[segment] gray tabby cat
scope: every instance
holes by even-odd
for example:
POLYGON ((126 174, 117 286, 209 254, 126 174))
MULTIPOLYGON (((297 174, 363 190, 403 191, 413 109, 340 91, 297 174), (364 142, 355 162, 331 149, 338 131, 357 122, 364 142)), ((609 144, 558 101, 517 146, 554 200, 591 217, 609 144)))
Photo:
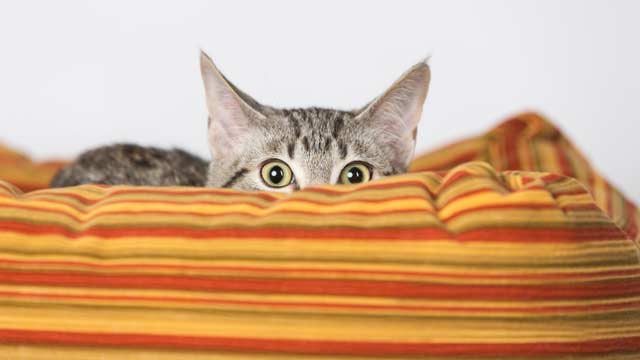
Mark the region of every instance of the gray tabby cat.
POLYGON ((321 184, 361 183, 387 176, 405 172, 413 156, 417 129, 430 81, 430 69, 426 62, 417 63, 404 74, 382 95, 361 109, 352 111, 315 108, 299 109, 278 109, 260 104, 228 81, 205 53, 201 53, 200 63, 209 114, 208 139, 212 161, 207 165, 206 161, 180 150, 165 150, 122 144, 98 148, 82 154, 76 161, 60 171, 51 183, 52 187, 70 186, 87 183, 163 186, 204 186, 253 190, 290 191, 321 184))

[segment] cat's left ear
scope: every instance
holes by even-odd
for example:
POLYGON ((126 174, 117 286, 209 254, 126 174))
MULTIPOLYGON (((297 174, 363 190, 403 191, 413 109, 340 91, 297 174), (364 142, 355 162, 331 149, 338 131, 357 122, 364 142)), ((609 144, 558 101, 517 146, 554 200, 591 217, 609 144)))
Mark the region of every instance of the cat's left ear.
POLYGON ((266 114, 270 109, 262 105, 233 85, 216 67, 210 57, 201 51, 200 60, 201 72, 205 88, 207 108, 209 113, 208 136, 210 150, 213 158, 217 159, 226 156, 244 143, 252 127, 264 119, 266 114))
POLYGON ((397 166, 404 168, 408 166, 414 155, 417 127, 422 114, 423 105, 427 96, 431 76, 429 66, 426 60, 413 66, 406 72, 385 92, 379 97, 370 103, 363 109, 359 111, 357 117, 366 128, 372 130, 377 141, 385 145, 394 154, 389 154, 397 166))

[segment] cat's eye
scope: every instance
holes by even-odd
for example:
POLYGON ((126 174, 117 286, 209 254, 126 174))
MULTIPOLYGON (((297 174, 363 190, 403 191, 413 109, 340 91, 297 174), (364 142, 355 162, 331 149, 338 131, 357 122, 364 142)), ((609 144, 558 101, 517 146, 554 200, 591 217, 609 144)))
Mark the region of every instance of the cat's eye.
POLYGON ((366 164, 362 162, 353 162, 345 166, 341 172, 339 178, 339 182, 343 184, 356 184, 368 182, 372 178, 370 167, 366 164))
POLYGON ((292 183, 294 179, 293 174, 290 168, 287 164, 282 161, 274 159, 269 161, 265 162, 260 171, 261 177, 264 183, 268 186, 274 188, 281 188, 286 186, 292 183))

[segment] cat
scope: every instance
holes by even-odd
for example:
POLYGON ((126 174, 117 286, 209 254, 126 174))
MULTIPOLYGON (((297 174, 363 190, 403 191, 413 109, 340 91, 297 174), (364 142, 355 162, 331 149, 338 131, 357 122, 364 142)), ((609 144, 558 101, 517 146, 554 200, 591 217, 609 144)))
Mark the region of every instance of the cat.
POLYGON ((102 147, 86 152, 56 175, 51 183, 52 187, 70 186, 88 183, 115 185, 176 186, 201 186, 258 191, 291 191, 322 184, 356 184, 406 172, 414 153, 418 125, 430 83, 430 68, 426 60, 418 63, 407 71, 380 96, 358 110, 350 111, 316 108, 280 109, 260 104, 238 88, 221 73, 207 54, 200 52, 200 67, 205 90, 208 113, 208 142, 212 160, 208 164, 205 160, 181 150, 164 150, 128 144, 119 144, 102 147))
POLYGON ((180 149, 165 150, 152 147, 144 147, 132 144, 116 144, 90 150, 82 154, 71 164, 58 171, 50 183, 50 187, 62 187, 79 185, 88 183, 114 185, 122 184, 144 186, 204 186, 206 181, 208 161, 180 149))

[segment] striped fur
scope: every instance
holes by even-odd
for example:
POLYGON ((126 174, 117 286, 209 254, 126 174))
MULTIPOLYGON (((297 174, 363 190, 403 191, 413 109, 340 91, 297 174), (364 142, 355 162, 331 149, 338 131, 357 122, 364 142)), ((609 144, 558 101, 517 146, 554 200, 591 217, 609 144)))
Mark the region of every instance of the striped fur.
MULTIPOLYGON (((385 91, 366 106, 356 111, 344 111, 314 107, 306 108, 284 109, 263 105, 239 89, 224 76, 205 53, 201 53, 201 69, 209 115, 208 135, 211 158, 206 185, 213 188, 226 187, 245 190, 290 192, 312 186, 341 183, 341 172, 353 163, 362 163, 369 169, 370 175, 366 181, 406 172, 413 157, 415 146, 415 136, 430 82, 430 69, 426 61, 415 64, 385 91), (273 159, 286 164, 292 175, 289 182, 274 186, 263 179, 262 167, 273 159)), ((156 185, 156 177, 150 176, 148 183, 128 182, 102 182, 103 184, 156 185)), ((139 167, 135 163, 131 170, 115 172, 133 173, 139 167)), ((176 168, 170 163, 165 165, 168 169, 176 168)), ((83 167, 79 173, 87 174, 83 167)), ((114 172, 108 171, 107 177, 114 172)))

